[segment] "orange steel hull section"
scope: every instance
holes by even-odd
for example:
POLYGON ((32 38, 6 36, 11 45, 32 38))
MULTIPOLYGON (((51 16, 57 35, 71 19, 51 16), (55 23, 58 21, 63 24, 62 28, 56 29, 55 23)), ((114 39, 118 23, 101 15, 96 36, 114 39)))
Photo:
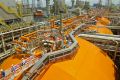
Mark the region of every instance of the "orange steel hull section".
POLYGON ((41 79, 39 75, 36 79, 36 80, 40 80, 38 79, 44 80, 115 80, 115 75, 114 64, 112 60, 107 56, 107 54, 91 43, 85 40, 80 38, 76 38, 79 43, 80 48, 79 49, 77 52, 75 57, 71 60, 61 62, 53 64, 44 75, 41 79))
MULTIPOLYGON (((38 80, 40 79, 43 80, 115 80, 115 65, 112 60, 108 57, 107 53, 104 52, 100 49, 91 43, 81 38, 77 38, 76 36, 76 38, 78 42, 80 47, 76 54, 76 56, 71 60, 61 62, 53 64, 46 72, 42 78, 42 79, 41 78, 41 76, 39 76, 35 79, 38 80)), ((90 26, 89 29, 90 30, 97 30, 99 33, 104 34, 113 34, 112 31, 105 27, 109 22, 109 20, 105 18, 101 18, 103 19, 98 19, 101 21, 99 22, 94 26, 90 26), (101 26, 99 29, 98 26, 101 26)))

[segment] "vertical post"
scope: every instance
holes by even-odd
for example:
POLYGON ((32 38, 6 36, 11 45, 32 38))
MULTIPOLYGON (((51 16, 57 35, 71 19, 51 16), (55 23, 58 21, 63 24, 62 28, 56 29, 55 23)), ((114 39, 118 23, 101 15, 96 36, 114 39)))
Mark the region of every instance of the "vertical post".
POLYGON ((119 1, 119 10, 120 8, 120 0, 119 1))
POLYGON ((72 0, 72 8, 74 8, 74 2, 76 1, 72 0))
POLYGON ((29 0, 27 0, 27 4, 26 2, 27 6, 27 14, 29 14, 29 0))
POLYGON ((98 8, 100 8, 102 7, 102 0, 99 0, 99 1, 98 5, 99 3, 98 8))
POLYGON ((23 0, 21 0, 21 14, 24 15, 23 12, 24 7, 23 6, 23 0))
POLYGON ((13 42, 15 38, 14 36, 14 32, 12 30, 12 38, 13 42))
POLYGON ((60 13, 60 34, 62 31, 62 13, 60 13))
POLYGON ((51 13, 52 5, 49 5, 49 19, 51 19, 52 15, 51 13))
POLYGON ((62 32, 62 11, 60 11, 60 29, 59 27, 60 34, 62 37, 62 47, 64 47, 64 34, 62 32))
POLYGON ((110 0, 108 0, 107 4, 108 6, 108 7, 109 12, 111 7, 112 1, 110 0))
POLYGON ((26 0, 22 0, 23 6, 23 14, 27 14, 27 9, 26 0))
POLYGON ((20 34, 22 37, 23 33, 22 28, 20 31, 20 34))
POLYGON ((46 0, 46 6, 47 14, 48 18, 50 14, 50 8, 49 4, 50 0, 46 0))
MULTIPOLYGON (((15 39, 14 32, 12 30, 12 39, 14 42, 15 39)), ((14 44, 13 46, 12 49, 13 47, 12 51, 13 51, 17 48, 16 47, 14 44)))
POLYGON ((119 46, 119 42, 113 40, 116 44, 115 48, 116 46, 114 56, 113 60, 115 61, 116 59, 117 54, 119 46))
POLYGON ((35 5, 35 0, 32 0, 32 10, 34 13, 35 5))
POLYGON ((6 53, 6 51, 4 38, 3 33, 1 36, 2 41, 2 45, 5 55, 6 53))
POLYGON ((57 11, 58 5, 58 1, 57 0, 53 0, 54 4, 54 15, 56 16, 58 13, 58 9, 57 11))
POLYGON ((32 29, 28 28, 28 33, 32 32, 30 30, 32 29))
POLYGON ((40 9, 41 8, 40 1, 41 0, 37 0, 37 9, 40 9))
POLYGON ((35 28, 36 28, 37 33, 36 34, 38 43, 39 45, 39 33, 37 25, 35 28))

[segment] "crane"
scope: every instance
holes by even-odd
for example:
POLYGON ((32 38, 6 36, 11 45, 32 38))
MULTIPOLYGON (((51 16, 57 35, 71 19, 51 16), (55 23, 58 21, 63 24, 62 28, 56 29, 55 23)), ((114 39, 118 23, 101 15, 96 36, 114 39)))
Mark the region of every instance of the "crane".
POLYGON ((72 9, 74 6, 75 0, 71 0, 72 4, 72 9))
POLYGON ((98 7, 101 8, 102 6, 102 0, 99 0, 98 7))
POLYGON ((46 7, 47 15, 49 18, 50 12, 50 0, 46 0, 46 7))

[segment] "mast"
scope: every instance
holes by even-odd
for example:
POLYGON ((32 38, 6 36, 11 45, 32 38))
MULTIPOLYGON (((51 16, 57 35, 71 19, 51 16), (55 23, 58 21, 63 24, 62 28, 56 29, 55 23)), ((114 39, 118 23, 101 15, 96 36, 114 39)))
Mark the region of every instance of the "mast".
POLYGON ((76 0, 76 7, 79 7, 79 0, 76 0))
POLYGON ((75 0, 71 0, 72 4, 72 8, 74 8, 74 4, 75 0))
POLYGON ((102 6, 102 0, 99 0, 98 4, 98 8, 101 8, 102 6))
POLYGON ((32 0, 32 9, 34 12, 35 6, 35 0, 32 0))
POLYGON ((37 0, 37 9, 40 9, 41 7, 40 2, 41 4, 41 0, 37 0))
POLYGON ((108 9, 110 9, 112 4, 112 0, 108 0, 107 3, 108 9))
POLYGON ((46 7, 47 15, 49 18, 50 14, 50 0, 46 0, 46 7))

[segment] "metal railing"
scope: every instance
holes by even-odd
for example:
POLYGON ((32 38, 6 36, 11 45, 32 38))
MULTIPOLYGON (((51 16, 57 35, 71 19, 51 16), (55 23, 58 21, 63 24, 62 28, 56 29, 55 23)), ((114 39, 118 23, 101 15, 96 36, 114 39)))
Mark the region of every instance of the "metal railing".
MULTIPOLYGON (((4 44, 4 46, 7 44, 5 41, 11 39, 12 40, 11 43, 15 38, 19 38, 18 37, 23 35, 27 33, 28 33, 32 32, 28 30, 30 30, 34 31, 31 29, 36 28, 42 28, 39 26, 43 26, 41 23, 36 25, 35 25, 23 28, 17 29, 18 30, 13 30, 8 32, 2 33, 0 33, 0 38, 1 42, 0 45, 3 45, 2 43, 1 37, 3 36, 4 37, 3 40, 6 44, 4 44), (24 30, 27 30, 29 32, 24 32, 24 30), (8 36, 9 34, 9 37, 5 38, 7 34, 8 36), (20 34, 18 34, 19 31, 20 34), (12 35, 12 34, 13 34, 14 35, 12 35), (11 34, 11 35, 10 35, 10 34, 11 34)), ((1 60, 13 54, 14 52, 15 51, 11 52, 9 51, 12 49, 8 50, 4 49, 7 51, 5 53, 3 50, 3 53, 0 53, 0 60, 1 60)), ((4 48, 6 47, 2 47, 4 48)), ((1 47, 0 46, 0 48, 1 48, 1 47)))
POLYGON ((40 58, 36 64, 25 74, 24 75, 22 79, 23 80, 31 80, 35 78, 37 76, 39 75, 37 73, 43 72, 41 71, 44 69, 45 65, 47 65, 50 61, 58 59, 62 57, 67 56, 74 53, 73 52, 75 49, 76 51, 77 46, 78 48, 78 43, 74 37, 76 34, 84 24, 83 24, 79 26, 70 33, 69 35, 71 38, 73 42, 73 44, 68 48, 53 52, 49 53, 43 55, 42 58, 40 58))
MULTIPOLYGON (((38 60, 38 58, 31 56, 26 59, 24 59, 24 64, 22 60, 19 64, 13 65, 9 68, 10 69, 5 70, 5 77, 0 78, 0 80, 10 80, 8 79, 14 80, 14 78, 29 68, 35 64, 38 60)), ((0 75, 1 75, 1 74, 0 73, 0 75)))
POLYGON ((79 37, 87 38, 91 39, 104 40, 114 40, 120 42, 120 37, 117 35, 108 35, 96 34, 79 34, 79 37))
POLYGON ((111 52, 115 52, 113 54, 113 60, 115 61, 116 60, 116 56, 120 55, 118 54, 120 51, 120 43, 119 45, 120 41, 120 36, 118 35, 113 35, 99 34, 79 34, 79 37, 85 38, 87 40, 94 43, 95 45, 99 47, 103 50, 111 52))

